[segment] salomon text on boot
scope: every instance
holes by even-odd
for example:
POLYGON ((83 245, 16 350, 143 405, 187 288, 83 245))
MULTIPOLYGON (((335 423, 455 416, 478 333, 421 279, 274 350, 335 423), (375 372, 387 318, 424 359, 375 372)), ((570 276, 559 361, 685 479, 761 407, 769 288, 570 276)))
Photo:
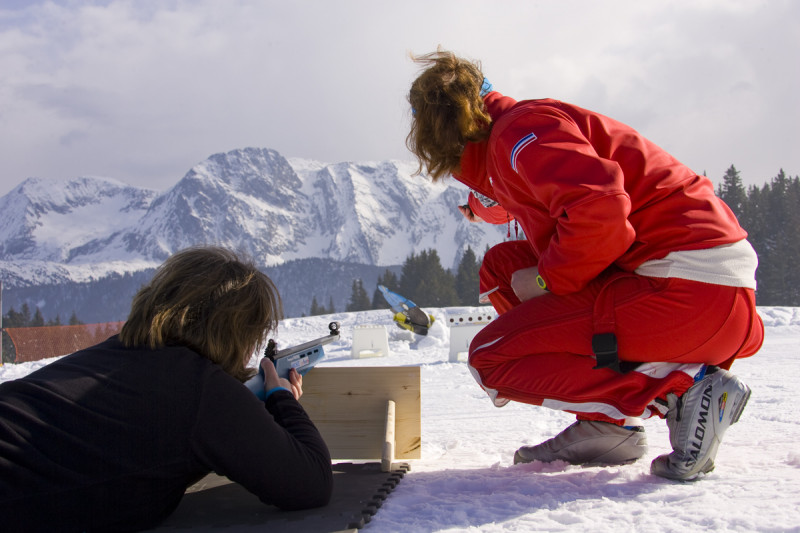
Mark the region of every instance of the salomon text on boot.
POLYGON ((651 473, 667 478, 684 481, 695 480, 699 475, 712 471, 715 466, 714 462, 719 445, 725 432, 730 425, 737 422, 750 396, 750 389, 737 377, 728 371, 714 367, 708 367, 707 373, 680 397, 673 394, 667 394, 668 410, 666 418, 673 452, 658 457, 651 463, 651 473))

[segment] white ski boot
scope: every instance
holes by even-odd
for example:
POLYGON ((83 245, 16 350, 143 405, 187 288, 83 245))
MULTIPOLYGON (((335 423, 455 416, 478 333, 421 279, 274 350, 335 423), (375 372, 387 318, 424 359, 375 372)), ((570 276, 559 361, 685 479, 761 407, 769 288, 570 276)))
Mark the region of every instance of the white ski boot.
POLYGON ((708 367, 707 373, 680 397, 673 394, 667 394, 668 407, 667 422, 673 452, 658 457, 651 463, 651 474, 677 480, 686 481, 696 480, 700 473, 708 473, 715 468, 714 460, 722 437, 729 426, 738 421, 751 393, 749 387, 733 374, 717 367, 708 367))
POLYGON ((594 466, 606 466, 626 464, 634 462, 643 456, 647 449, 647 441, 643 426, 620 426, 606 422, 579 420, 554 437, 536 446, 522 447, 515 452, 514 463, 527 463, 535 460, 546 462, 561 460, 577 465, 594 466))

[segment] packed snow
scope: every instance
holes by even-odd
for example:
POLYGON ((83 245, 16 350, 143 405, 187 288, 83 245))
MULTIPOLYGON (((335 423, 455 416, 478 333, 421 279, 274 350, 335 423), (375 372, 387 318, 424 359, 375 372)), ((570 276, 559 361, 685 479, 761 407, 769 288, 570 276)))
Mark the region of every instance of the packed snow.
MULTIPOLYGON (((329 321, 341 322, 341 339, 325 347, 325 366, 420 365, 422 384, 422 459, 410 461, 411 469, 363 531, 367 532, 504 531, 682 532, 698 530, 800 532, 800 419, 792 407, 800 377, 800 366, 794 358, 800 355, 800 308, 759 307, 766 329, 764 348, 753 357, 736 362, 732 370, 752 388, 753 394, 739 422, 728 430, 718 454, 716 470, 694 483, 673 482, 649 474, 650 460, 669 450, 666 422, 655 418, 645 421, 650 447, 648 454, 633 466, 584 468, 563 463, 513 465, 512 456, 518 446, 535 444, 552 436, 574 421, 570 414, 514 403, 496 409, 471 377, 464 362, 449 362, 451 328, 447 326, 448 316, 485 313, 485 308, 425 309, 437 319, 425 338, 395 327, 388 310, 337 314, 283 320, 275 337, 279 348, 292 346, 327 334, 329 321), (351 357, 352 335, 356 325, 386 325, 389 337, 389 354, 377 358, 355 359, 351 357)), ((21 377, 50 361, 0 366, 0 382, 21 377)))

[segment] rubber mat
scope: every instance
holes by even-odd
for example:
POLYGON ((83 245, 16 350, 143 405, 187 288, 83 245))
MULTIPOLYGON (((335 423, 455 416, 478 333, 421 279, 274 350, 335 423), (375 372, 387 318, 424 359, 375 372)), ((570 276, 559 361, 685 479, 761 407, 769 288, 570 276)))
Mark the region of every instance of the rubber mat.
POLYGON ((275 507, 264 504, 241 486, 215 474, 211 474, 188 489, 177 509, 155 531, 191 530, 197 532, 211 532, 229 529, 239 531, 259 531, 308 533, 354 531, 361 528, 376 514, 385 500, 410 469, 408 463, 400 463, 390 472, 382 472, 380 463, 335 463, 333 467, 333 492, 331 502, 323 508, 300 511, 281 511, 275 507))

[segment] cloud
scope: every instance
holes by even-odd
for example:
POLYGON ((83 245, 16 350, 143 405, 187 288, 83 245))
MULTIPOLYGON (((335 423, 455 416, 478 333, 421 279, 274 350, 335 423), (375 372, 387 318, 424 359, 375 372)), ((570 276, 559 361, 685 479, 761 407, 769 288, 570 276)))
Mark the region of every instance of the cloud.
POLYGON ((516 98, 552 97, 571 101, 630 123, 695 169, 719 176, 734 162, 745 180, 761 184, 783 167, 792 175, 799 173, 797 107, 800 4, 789 0, 705 0, 697 2, 578 1, 544 2, 410 1, 393 3, 356 0, 338 2, 314 1, 111 0, 100 2, 44 2, 0 8, 0 166, 0 195, 30 175, 63 178, 92 174, 162 189, 176 182, 190 167, 214 153, 249 146, 273 147, 285 155, 327 161, 410 158, 403 144, 409 118, 405 94, 417 70, 407 54, 428 52, 440 45, 480 61, 497 88, 516 98))

